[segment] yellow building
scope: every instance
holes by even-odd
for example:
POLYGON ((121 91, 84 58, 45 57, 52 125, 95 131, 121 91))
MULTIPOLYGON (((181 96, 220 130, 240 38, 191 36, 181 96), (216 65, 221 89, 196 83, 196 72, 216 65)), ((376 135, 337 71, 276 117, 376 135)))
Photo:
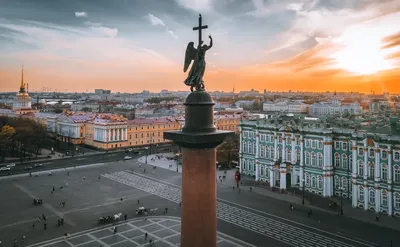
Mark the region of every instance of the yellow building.
POLYGON ((233 131, 236 133, 238 133, 238 126, 240 123, 241 119, 241 115, 239 114, 228 114, 224 115, 214 115, 214 123, 216 126, 218 130, 222 130, 233 131))

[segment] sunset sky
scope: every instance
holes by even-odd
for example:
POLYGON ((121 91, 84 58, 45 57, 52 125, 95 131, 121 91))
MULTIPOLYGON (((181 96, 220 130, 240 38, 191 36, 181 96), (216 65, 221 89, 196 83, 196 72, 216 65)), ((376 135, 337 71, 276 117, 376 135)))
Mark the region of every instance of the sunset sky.
POLYGON ((189 90, 183 83, 186 75, 183 71, 184 53, 188 42, 194 41, 197 46, 197 33, 191 29, 197 25, 199 12, 203 14, 203 23, 210 27, 203 32, 203 40, 208 44, 208 34, 214 37, 214 47, 206 53, 207 68, 205 78, 206 90, 231 91, 234 86, 236 91, 252 89, 279 91, 343 91, 400 93, 400 0, 394 0, 0 0, 0 91, 18 91, 22 63, 25 69, 25 78, 30 91, 41 90, 45 87, 70 92, 93 92, 94 88, 110 89, 114 92, 137 92, 146 89, 151 91, 168 90, 189 90))

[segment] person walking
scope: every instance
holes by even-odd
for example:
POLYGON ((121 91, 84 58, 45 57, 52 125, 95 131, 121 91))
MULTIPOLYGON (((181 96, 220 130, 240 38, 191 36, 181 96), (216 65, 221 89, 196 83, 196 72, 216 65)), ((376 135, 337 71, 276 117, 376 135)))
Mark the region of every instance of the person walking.
POLYGON ((125 214, 124 217, 125 222, 127 220, 127 216, 129 215, 125 214))
POLYGON ((147 240, 148 234, 146 231, 145 236, 145 240, 147 240))
POLYGON ((24 243, 26 238, 25 234, 24 236, 23 234, 21 241, 22 239, 22 243, 24 243))
POLYGON ((117 232, 117 227, 115 226, 114 225, 113 230, 114 234, 118 233, 117 232))
POLYGON ((47 223, 44 223, 44 230, 48 229, 47 228, 47 223))

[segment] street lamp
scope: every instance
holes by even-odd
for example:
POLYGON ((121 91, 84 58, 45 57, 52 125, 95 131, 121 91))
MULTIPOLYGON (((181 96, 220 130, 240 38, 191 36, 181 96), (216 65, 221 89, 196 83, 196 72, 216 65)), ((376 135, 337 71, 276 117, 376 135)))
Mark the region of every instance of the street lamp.
POLYGON ((341 197, 340 202, 340 208, 341 206, 340 210, 340 214, 343 215, 343 191, 346 189, 343 187, 339 187, 340 193, 340 199, 341 197))
POLYGON ((148 155, 148 149, 150 148, 146 147, 145 148, 146 152, 145 150, 146 154, 146 158, 145 163, 146 164, 149 162, 147 161, 148 155))
POLYGON ((302 187, 302 203, 304 206, 305 202, 305 180, 303 179, 301 179, 302 187))

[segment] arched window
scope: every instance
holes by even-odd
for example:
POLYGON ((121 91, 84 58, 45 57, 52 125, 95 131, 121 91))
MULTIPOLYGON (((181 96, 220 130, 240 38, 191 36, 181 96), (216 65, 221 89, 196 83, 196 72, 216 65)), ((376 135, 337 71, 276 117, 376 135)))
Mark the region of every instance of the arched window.
POLYGON ((317 184, 316 183, 316 177, 315 176, 311 176, 311 187, 314 188, 315 188, 317 184))
POLYGON ((368 172, 368 177, 370 178, 374 178, 375 174, 375 167, 374 163, 370 162, 369 161, 368 172))
POLYGON ((341 184, 341 188, 342 186, 344 190, 347 190, 348 185, 347 187, 348 183, 347 185, 347 178, 346 177, 342 177, 341 181, 342 179, 341 184))
POLYGON ((375 189, 371 189, 370 191, 369 189, 369 196, 368 200, 370 204, 375 204, 375 189))
POLYGON ((334 184, 335 189, 339 189, 340 187, 340 177, 336 175, 334 177, 334 182, 335 186, 334 184))
POLYGON ((271 147, 270 150, 270 155, 271 159, 274 159, 275 158, 275 154, 274 147, 271 147))
POLYGON ((381 179, 382 181, 386 181, 387 179, 387 165, 384 163, 382 163, 381 166, 381 179))
POLYGON ((358 195, 358 200, 362 202, 364 201, 364 188, 361 186, 359 186, 358 195))
POLYGON ((335 155, 335 164, 334 164, 336 168, 339 168, 340 166, 340 156, 337 152, 335 155))
POLYGON ((256 143, 253 143, 253 154, 256 154, 257 150, 256 151, 257 148, 256 143))
POLYGON ((259 168, 260 176, 264 176, 264 171, 265 171, 263 167, 261 165, 259 168))
POLYGON ((242 150, 242 152, 246 152, 247 151, 246 148, 246 142, 242 142, 244 143, 241 145, 243 145, 242 150))
POLYGON ((265 175, 268 179, 269 175, 269 169, 267 166, 265 169, 265 175))
POLYGON ((278 149, 278 155, 277 153, 278 159, 282 159, 282 150, 280 146, 278 149))
POLYGON ((296 150, 296 162, 300 162, 301 159, 300 154, 300 150, 296 150))
POLYGON ((400 194, 399 192, 395 192, 394 195, 394 205, 395 209, 400 210, 400 194))
POLYGON ((382 157, 382 159, 387 159, 387 151, 383 150, 381 155, 382 157))
POLYGON ((246 161, 244 158, 242 161, 242 170, 246 170, 246 161))
POLYGON ((249 140, 248 144, 248 148, 247 152, 250 153, 251 153, 252 149, 252 144, 249 140))
POLYGON ((342 154, 342 167, 343 169, 347 169, 348 167, 348 162, 347 155, 346 154, 342 154))
POLYGON ((318 189, 322 189, 323 187, 323 180, 322 176, 318 176, 318 189))
POLYGON ((289 161, 293 160, 292 159, 291 154, 292 156, 292 152, 291 149, 287 149, 287 155, 286 159, 289 161))
POLYGON ((394 182, 400 182, 400 167, 396 165, 393 169, 394 169, 394 182))
POLYGON ((311 155, 311 164, 312 166, 316 166, 317 162, 316 164, 317 159, 316 161, 316 156, 315 152, 312 152, 311 155))
POLYGON ((309 152, 305 152, 305 163, 306 165, 310 165, 311 157, 310 158, 310 153, 309 152))
POLYGON ((310 174, 309 173, 305 173, 305 186, 308 187, 310 186, 310 174))
POLYGON ((387 191, 385 190, 383 190, 381 195, 381 199, 382 203, 381 201, 381 206, 386 207, 388 206, 388 200, 387 191))
POLYGON ((264 145, 261 144, 260 147, 260 157, 264 157, 265 156, 265 152, 264 145))
POLYGON ((318 167, 322 168, 323 166, 323 157, 322 153, 318 153, 318 167))
POLYGON ((265 153, 265 157, 267 158, 270 158, 270 154, 269 147, 267 146, 265 146, 265 151, 264 149, 265 153))
POLYGON ((362 160, 359 160, 358 165, 358 174, 359 176, 363 176, 364 174, 364 165, 362 160))

